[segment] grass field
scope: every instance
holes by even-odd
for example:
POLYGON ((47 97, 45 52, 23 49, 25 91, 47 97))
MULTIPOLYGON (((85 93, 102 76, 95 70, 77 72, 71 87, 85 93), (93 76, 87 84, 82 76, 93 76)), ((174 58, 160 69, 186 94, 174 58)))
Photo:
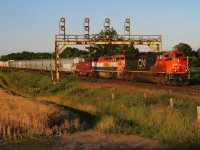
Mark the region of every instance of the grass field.
POLYGON ((11 89, 15 94, 22 95, 28 95, 37 100, 54 103, 70 109, 74 113, 79 116, 81 124, 85 124, 83 130, 94 129, 108 134, 112 133, 119 134, 135 134, 158 140, 171 146, 177 149, 200 149, 200 128, 196 121, 197 116, 196 111, 197 106, 200 105, 200 98, 196 96, 190 96, 182 94, 176 94, 167 92, 163 90, 155 90, 142 88, 128 87, 125 85, 114 85, 85 82, 76 81, 76 76, 74 75, 55 84, 51 80, 51 78, 42 73, 33 74, 22 71, 8 71, 0 72, 0 85, 6 89, 11 89), (172 97, 174 101, 174 108, 169 107, 169 101, 172 97))
POLYGON ((200 84, 200 68, 190 68, 191 75, 192 81, 191 79, 191 83, 196 84, 200 84))

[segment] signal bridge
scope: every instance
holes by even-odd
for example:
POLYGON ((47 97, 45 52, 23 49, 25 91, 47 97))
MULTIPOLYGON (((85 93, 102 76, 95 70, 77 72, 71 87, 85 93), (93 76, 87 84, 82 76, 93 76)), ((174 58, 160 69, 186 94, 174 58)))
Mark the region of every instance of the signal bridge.
POLYGON ((110 35, 110 19, 106 17, 104 24, 104 34, 90 34, 90 30, 89 23, 90 22, 89 18, 85 18, 85 22, 83 24, 84 34, 82 35, 66 35, 65 32, 65 18, 61 18, 59 23, 60 31, 63 33, 55 35, 55 55, 56 53, 55 62, 56 79, 58 82, 59 78, 59 68, 60 64, 59 55, 60 54, 69 46, 67 45, 82 45, 103 44, 117 44, 138 45, 146 45, 150 47, 153 52, 161 52, 162 50, 162 36, 160 35, 131 35, 130 32, 130 19, 128 18, 125 20, 124 25, 124 35, 110 35))

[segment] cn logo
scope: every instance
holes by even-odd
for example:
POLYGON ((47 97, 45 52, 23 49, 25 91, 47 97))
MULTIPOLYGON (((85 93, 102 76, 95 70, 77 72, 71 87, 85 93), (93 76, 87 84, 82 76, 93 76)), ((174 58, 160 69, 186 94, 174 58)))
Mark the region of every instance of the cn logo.
POLYGON ((145 69, 146 64, 146 60, 144 59, 138 59, 138 69, 145 69))

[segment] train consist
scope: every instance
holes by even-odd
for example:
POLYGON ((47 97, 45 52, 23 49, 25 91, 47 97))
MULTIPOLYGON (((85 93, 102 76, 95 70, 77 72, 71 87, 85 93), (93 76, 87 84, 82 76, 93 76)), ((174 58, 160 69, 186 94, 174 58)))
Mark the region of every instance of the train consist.
MULTIPOLYGON (((151 53, 153 52, 145 53, 131 54, 127 55, 121 54, 123 55, 103 56, 98 58, 94 58, 90 61, 86 61, 82 58, 65 58, 61 59, 60 66, 60 71, 62 72, 77 73, 78 75, 99 78, 99 77, 104 78, 110 78, 128 80, 133 81, 148 82, 152 82, 160 84, 181 85, 189 85, 190 79, 190 73, 188 67, 188 61, 184 58, 184 54, 182 52, 174 51, 167 51, 169 52, 151 53)), ((7 67, 16 68, 46 70, 46 71, 55 70, 55 62, 49 58, 44 60, 30 60, 16 61, 0 62, 0 67, 7 67)))

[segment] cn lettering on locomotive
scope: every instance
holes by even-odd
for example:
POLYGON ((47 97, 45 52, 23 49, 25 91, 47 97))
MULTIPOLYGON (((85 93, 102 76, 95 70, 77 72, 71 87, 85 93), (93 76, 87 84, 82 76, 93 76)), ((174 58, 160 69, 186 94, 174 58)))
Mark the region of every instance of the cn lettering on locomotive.
POLYGON ((146 65, 146 60, 144 59, 138 59, 138 69, 145 69, 146 65))

